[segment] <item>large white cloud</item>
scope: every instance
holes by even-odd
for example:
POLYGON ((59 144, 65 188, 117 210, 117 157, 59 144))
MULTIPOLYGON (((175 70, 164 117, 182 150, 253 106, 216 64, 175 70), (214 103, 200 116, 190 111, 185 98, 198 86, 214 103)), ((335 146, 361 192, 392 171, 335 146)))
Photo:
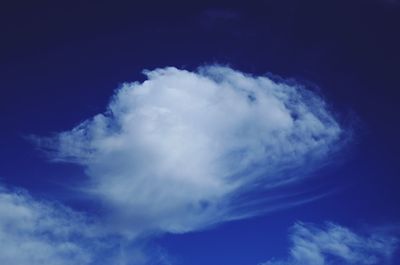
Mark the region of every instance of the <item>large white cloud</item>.
POLYGON ((83 122, 71 130, 60 133, 53 137, 39 139, 39 145, 49 150, 54 160, 78 163, 84 166, 91 181, 84 189, 107 206, 110 224, 128 236, 134 236, 141 233, 158 231, 179 233, 203 228, 213 224, 251 214, 242 207, 237 207, 239 196, 257 189, 278 186, 302 178, 304 174, 289 174, 289 170, 300 166, 307 167, 331 153, 339 143, 343 131, 332 116, 323 100, 314 93, 298 86, 275 82, 264 76, 251 76, 222 66, 205 66, 194 72, 169 67, 145 72, 147 80, 143 82, 125 83, 115 94, 105 112, 83 122))
POLYGON ((391 259, 394 252, 397 247, 398 238, 382 233, 375 232, 364 235, 355 233, 349 229, 329 222, 325 227, 321 228, 312 224, 298 223, 293 226, 291 236, 292 246, 290 250, 290 256, 284 260, 272 260, 259 265, 355 265, 378 265, 391 264, 391 259))

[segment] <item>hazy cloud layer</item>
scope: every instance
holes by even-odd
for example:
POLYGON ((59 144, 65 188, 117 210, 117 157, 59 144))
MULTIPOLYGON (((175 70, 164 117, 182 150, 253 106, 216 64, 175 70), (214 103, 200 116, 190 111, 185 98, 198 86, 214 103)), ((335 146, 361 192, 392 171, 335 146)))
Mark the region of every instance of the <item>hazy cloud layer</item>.
POLYGON ((398 240, 395 238, 382 233, 372 233, 367 235, 357 234, 347 228, 335 224, 329 223, 325 227, 321 228, 311 224, 298 223, 293 226, 291 237, 292 245, 288 259, 283 260, 272 260, 259 265, 371 265, 375 264, 380 265, 391 264, 390 260, 397 246, 398 240))
POLYGON ((84 189, 107 205, 112 223, 128 236, 134 236, 143 232, 161 231, 179 233, 194 230, 251 213, 244 209, 236 210, 232 207, 240 196, 258 189, 277 186, 303 178, 303 174, 289 174, 291 169, 308 168, 335 149, 342 135, 342 130, 330 113, 324 101, 315 94, 298 86, 274 82, 265 76, 250 76, 226 67, 206 66, 195 72, 191 72, 170 67, 146 72, 147 80, 143 82, 125 83, 115 94, 105 112, 83 122, 71 130, 60 133, 54 137, 38 140, 40 145, 49 150, 54 160, 73 162, 83 165, 92 182, 84 189))

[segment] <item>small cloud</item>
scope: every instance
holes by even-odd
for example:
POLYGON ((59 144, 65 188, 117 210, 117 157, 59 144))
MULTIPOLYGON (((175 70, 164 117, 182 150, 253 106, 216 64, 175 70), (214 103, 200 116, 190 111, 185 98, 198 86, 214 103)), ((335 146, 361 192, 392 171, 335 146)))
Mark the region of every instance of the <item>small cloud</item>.
POLYGON ((162 249, 144 244, 136 241, 128 241, 123 238, 114 235, 108 234, 96 220, 94 216, 89 217, 88 215, 78 212, 60 204, 36 199, 23 190, 17 189, 10 190, 0 186, 0 240, 1 244, 0 251, 0 264, 15 265, 41 265, 45 264, 58 265, 104 265, 119 264, 124 265, 133 264, 137 265, 154 264, 169 264, 168 256, 162 249))
POLYGON ((20 191, 12 192, 0 187, 0 241, 2 244, 0 248, 0 264, 16 265, 25 264, 38 265, 45 264, 66 265, 83 264, 81 265, 89 264, 92 260, 91 249, 84 243, 85 239, 91 238, 89 229, 83 216, 64 207, 38 201, 29 196, 26 192, 20 191))
POLYGON ((332 223, 328 223, 325 227, 321 228, 311 224, 297 223, 292 228, 292 233, 290 237, 292 244, 288 258, 281 260, 271 260, 259 265, 349 265, 353 264, 360 265, 375 265, 389 264, 392 256, 398 244, 398 239, 383 233, 374 233, 366 235, 358 234, 345 227, 332 223))
POLYGON ((305 169, 315 168, 317 164, 336 150, 344 134, 343 130, 330 112, 322 98, 296 84, 277 83, 264 76, 253 76, 222 66, 205 66, 193 72, 170 67, 146 71, 147 81, 126 83, 116 91, 106 111, 98 114, 70 130, 49 138, 36 138, 37 143, 49 152, 54 160, 81 164, 90 178, 90 185, 84 187, 88 194, 100 201, 107 211, 105 228, 130 238, 145 234, 162 232, 181 233, 202 229, 225 221, 256 215, 254 211, 237 205, 246 205, 243 196, 267 187, 280 187, 303 178, 305 169))

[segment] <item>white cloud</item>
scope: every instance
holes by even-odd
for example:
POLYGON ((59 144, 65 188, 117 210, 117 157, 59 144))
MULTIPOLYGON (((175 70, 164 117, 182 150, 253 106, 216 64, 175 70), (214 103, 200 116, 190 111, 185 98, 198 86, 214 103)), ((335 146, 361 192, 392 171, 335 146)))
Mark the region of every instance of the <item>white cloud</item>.
POLYGON ((303 178, 302 174, 289 174, 287 170, 309 166, 332 152, 342 136, 342 130, 328 110, 323 100, 315 94, 298 86, 277 83, 264 76, 250 76, 226 67, 206 66, 195 72, 191 72, 170 67, 145 72, 148 79, 142 83, 125 83, 115 94, 105 112, 83 122, 71 130, 60 133, 51 138, 36 139, 41 147, 48 149, 54 160, 72 162, 83 165, 91 183, 83 188, 107 206, 110 228, 131 237, 148 232, 165 232, 180 233, 200 229, 217 223, 251 214, 244 209, 233 210, 239 196, 254 190, 282 185, 303 178))
POLYGON ((29 264, 34 265, 50 264, 55 265, 61 265, 90 264, 92 257, 88 247, 83 244, 82 238, 89 237, 90 229, 86 229, 88 228, 84 217, 66 208, 35 200, 22 191, 12 192, 0 187, 0 264, 15 265, 29 264))
POLYGON ((366 235, 356 234, 349 229, 335 224, 329 223, 323 229, 311 224, 298 223, 293 226, 291 238, 292 244, 290 251, 290 256, 285 260, 272 260, 259 265, 352 265, 369 265, 378 264, 376 265, 390 264, 390 260, 397 246, 398 239, 381 233, 373 233, 366 235))
POLYGON ((89 218, 87 214, 77 212, 60 204, 36 199, 23 190, 12 190, 6 189, 0 185, 0 264, 13 265, 41 265, 45 264, 54 265, 131 265, 160 264, 169 264, 166 255, 162 249, 152 246, 147 246, 142 242, 128 241, 118 236, 107 234, 101 225, 93 217, 89 218))

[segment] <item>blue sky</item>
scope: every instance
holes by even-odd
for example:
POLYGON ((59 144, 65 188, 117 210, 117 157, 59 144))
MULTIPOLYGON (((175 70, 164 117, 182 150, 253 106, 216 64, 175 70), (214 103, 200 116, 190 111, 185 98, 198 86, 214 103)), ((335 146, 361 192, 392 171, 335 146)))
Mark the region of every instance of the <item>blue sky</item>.
POLYGON ((0 24, 2 35, 0 46, 0 114, 2 119, 0 134, 0 263, 12 265, 37 264, 91 264, 110 265, 173 264, 194 265, 198 264, 273 265, 398 264, 400 260, 399 161, 398 91, 400 4, 396 1, 371 0, 325 1, 266 0, 249 3, 239 1, 144 3, 120 1, 43 1, 39 3, 26 1, 4 4, 0 9, 0 24))

